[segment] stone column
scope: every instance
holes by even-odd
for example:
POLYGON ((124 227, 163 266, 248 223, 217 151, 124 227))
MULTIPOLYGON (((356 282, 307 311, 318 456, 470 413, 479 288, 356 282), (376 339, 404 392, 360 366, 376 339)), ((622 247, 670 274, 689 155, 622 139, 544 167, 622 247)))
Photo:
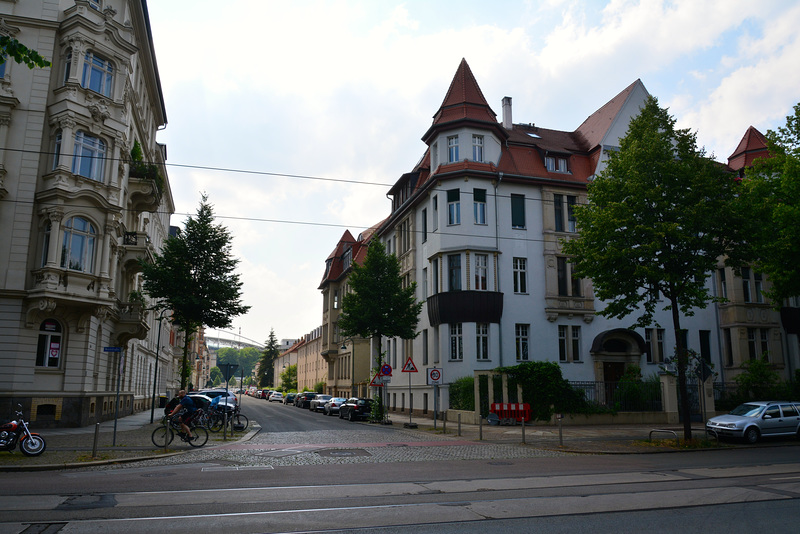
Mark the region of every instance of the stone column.
POLYGON ((679 413, 677 389, 677 377, 671 374, 661 374, 660 379, 662 388, 663 410, 667 415, 667 422, 670 424, 679 424, 679 413))

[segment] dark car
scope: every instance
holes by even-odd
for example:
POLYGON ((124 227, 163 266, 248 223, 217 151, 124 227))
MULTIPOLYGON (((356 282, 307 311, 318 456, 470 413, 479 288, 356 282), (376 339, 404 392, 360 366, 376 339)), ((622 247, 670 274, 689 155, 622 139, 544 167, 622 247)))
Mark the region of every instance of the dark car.
POLYGON ((337 397, 333 397, 325 403, 323 409, 323 413, 329 417, 335 413, 339 413, 340 406, 348 400, 345 398, 337 397))
POLYGON ((313 392, 304 392, 297 395, 295 402, 295 406, 308 409, 310 406, 311 401, 317 394, 313 392))
POLYGON ((339 407, 339 418, 345 418, 351 421, 354 421, 358 419, 368 419, 371 415, 373 400, 365 398, 351 398, 339 407))
POLYGON ((286 404, 294 404, 297 394, 295 393, 289 393, 284 396, 283 403, 286 404))
POLYGON ((323 394, 317 394, 311 401, 309 407, 310 411, 319 412, 323 411, 324 406, 332 397, 331 395, 323 394))

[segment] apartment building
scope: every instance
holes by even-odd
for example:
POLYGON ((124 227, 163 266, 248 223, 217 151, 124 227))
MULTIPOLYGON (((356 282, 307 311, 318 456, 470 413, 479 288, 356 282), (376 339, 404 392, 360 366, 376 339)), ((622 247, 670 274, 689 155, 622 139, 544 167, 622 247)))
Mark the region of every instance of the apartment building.
POLYGON ((141 287, 139 260, 151 258, 169 235, 169 217, 175 211, 165 166, 166 147, 156 142, 157 131, 168 124, 145 0, 43 0, 35 2, 0 2, 0 31, 36 50, 52 62, 52 68, 34 69, 7 61, 0 80, 0 266, 0 414, 19 402, 38 427, 85 425, 148 408, 155 388, 161 395, 176 384, 176 335, 165 318, 148 311, 141 287))

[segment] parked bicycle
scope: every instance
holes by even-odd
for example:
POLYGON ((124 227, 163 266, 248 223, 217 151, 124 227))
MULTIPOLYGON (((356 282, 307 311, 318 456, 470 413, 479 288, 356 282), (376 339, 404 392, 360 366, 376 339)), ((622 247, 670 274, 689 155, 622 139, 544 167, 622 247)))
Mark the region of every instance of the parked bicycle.
POLYGON ((213 432, 218 432, 223 429, 227 418, 227 423, 230 427, 231 432, 236 431, 245 431, 249 425, 249 419, 241 413, 238 405, 233 408, 229 408, 224 406, 218 406, 208 414, 208 424, 207 428, 213 432))
POLYGON ((194 439, 189 439, 182 431, 179 416, 172 417, 166 416, 161 420, 164 424, 153 431, 151 438, 153 443, 158 447, 166 447, 172 442, 176 434, 179 436, 182 441, 186 442, 193 447, 202 447, 207 443, 209 436, 207 429, 199 423, 203 416, 203 410, 199 409, 189 422, 189 427, 194 439))

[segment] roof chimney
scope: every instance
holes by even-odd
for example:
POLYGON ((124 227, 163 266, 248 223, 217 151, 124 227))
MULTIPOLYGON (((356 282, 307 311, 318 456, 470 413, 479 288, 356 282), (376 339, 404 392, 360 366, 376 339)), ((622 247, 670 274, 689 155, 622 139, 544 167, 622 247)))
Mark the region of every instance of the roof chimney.
POLYGON ((502 99, 502 113, 503 127, 506 129, 511 130, 513 126, 512 117, 512 98, 507 96, 502 99))

